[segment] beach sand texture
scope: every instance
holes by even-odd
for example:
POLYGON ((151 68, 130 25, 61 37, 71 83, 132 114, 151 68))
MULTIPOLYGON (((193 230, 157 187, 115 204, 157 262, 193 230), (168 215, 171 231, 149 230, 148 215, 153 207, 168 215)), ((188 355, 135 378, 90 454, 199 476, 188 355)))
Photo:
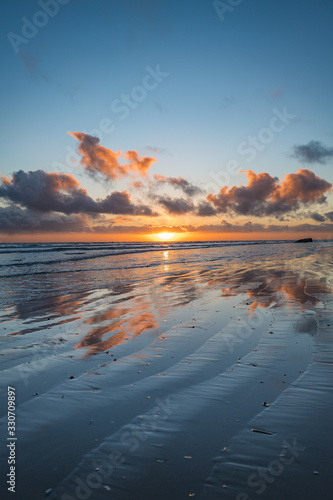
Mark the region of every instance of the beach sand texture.
MULTIPOLYGON (((89 264, 61 263, 61 272, 52 277, 43 269, 35 273, 17 273, 2 279, 1 392, 1 443, 6 441, 6 408, 7 386, 15 386, 17 395, 17 500, 41 500, 47 491, 50 499, 180 500, 192 497, 205 500, 230 499, 331 499, 333 458, 333 339, 332 282, 333 250, 330 243, 298 245, 290 243, 223 248, 180 249, 160 248, 155 252, 100 257, 89 264)), ((1 447, 1 471, 7 470, 7 450, 1 447)))

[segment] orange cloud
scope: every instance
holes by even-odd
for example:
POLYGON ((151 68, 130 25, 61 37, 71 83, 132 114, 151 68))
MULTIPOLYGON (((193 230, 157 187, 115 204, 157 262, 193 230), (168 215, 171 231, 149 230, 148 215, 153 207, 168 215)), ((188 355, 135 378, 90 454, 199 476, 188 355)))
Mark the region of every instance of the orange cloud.
POLYGON ((82 157, 81 162, 87 173, 94 177, 100 175, 106 179, 113 180, 121 178, 131 174, 139 174, 143 176, 147 175, 152 163, 157 160, 153 157, 139 157, 138 152, 133 150, 123 153, 119 151, 115 152, 110 149, 100 145, 100 139, 91 135, 78 132, 67 132, 79 142, 78 151, 82 157), (119 158, 123 155, 126 160, 130 160, 130 164, 119 164, 119 158))
POLYGON ((308 205, 314 203, 323 203, 327 200, 323 194, 332 190, 332 184, 316 176, 312 171, 301 169, 295 174, 287 174, 280 184, 278 177, 273 177, 267 173, 262 173, 256 174, 250 170, 245 173, 248 179, 248 185, 238 187, 234 186, 229 189, 225 186, 221 189, 219 194, 215 195, 211 193, 207 196, 207 201, 211 202, 218 212, 226 213, 230 211, 242 215, 267 216, 278 216, 298 209, 303 205, 308 205))
POLYGON ((147 174, 152 163, 156 161, 157 160, 153 157, 142 157, 140 158, 137 151, 132 150, 125 153, 124 154, 125 158, 129 160, 131 162, 129 166, 132 170, 137 169, 138 172, 143 175, 147 175, 147 174))

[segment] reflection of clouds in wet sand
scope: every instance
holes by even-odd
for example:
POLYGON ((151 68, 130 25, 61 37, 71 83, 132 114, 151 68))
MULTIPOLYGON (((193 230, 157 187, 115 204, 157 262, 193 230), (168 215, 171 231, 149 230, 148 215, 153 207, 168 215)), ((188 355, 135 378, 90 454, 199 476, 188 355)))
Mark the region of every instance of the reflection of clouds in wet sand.
MULTIPOLYGON (((258 308, 267 308, 271 306, 288 306, 289 301, 293 306, 295 302, 302 308, 307 305, 318 306, 320 300, 306 292, 307 281, 303 276, 302 271, 288 270, 277 270, 265 265, 249 270, 230 263, 227 269, 211 270, 207 272, 179 272, 141 287, 136 289, 137 296, 127 294, 134 291, 132 287, 121 285, 113 290, 108 296, 118 295, 119 298, 110 305, 106 305, 107 309, 84 320, 84 324, 94 326, 77 345, 76 349, 87 348, 86 357, 112 348, 136 337, 149 330, 155 330, 159 327, 161 320, 177 309, 182 308, 201 297, 209 289, 215 289, 223 284, 232 283, 232 286, 222 287, 222 297, 235 296, 242 294, 246 294, 248 298, 250 309, 252 313, 258 308), (121 302, 126 302, 126 307, 118 307, 121 302)), ((330 292, 330 288, 319 278, 314 278, 318 292, 326 293, 330 292)), ((168 252, 164 252, 164 259, 168 260, 168 252)))
POLYGON ((159 323, 151 309, 152 303, 145 303, 135 299, 133 306, 126 308, 114 307, 102 313, 93 316, 86 319, 85 323, 91 325, 100 325, 95 327, 85 336, 81 342, 76 345, 76 349, 83 348, 90 348, 86 355, 96 354, 120 344, 127 340, 130 340, 148 330, 152 330, 159 327, 159 323), (107 322, 106 326, 99 324, 107 322), (109 334, 109 338, 102 339, 109 334))
MULTIPOLYGON (((307 292, 308 280, 302 276, 302 272, 298 273, 293 271, 273 271, 259 268, 255 271, 247 271, 233 278, 234 285, 230 287, 221 288, 222 297, 235 296, 241 293, 246 293, 249 299, 250 310, 254 312, 258 307, 263 308, 267 308, 273 305, 278 306, 283 305, 288 307, 288 302, 297 303, 301 310, 305 305, 314 306, 319 306, 320 300, 307 292), (250 284, 254 285, 253 281, 257 281, 254 288, 250 284)), ((312 287, 315 282, 317 293, 327 294, 332 292, 332 289, 320 276, 312 278, 312 287)))
POLYGON ((80 311, 83 301, 83 297, 77 298, 70 294, 63 296, 46 296, 37 301, 33 300, 19 303, 11 315, 8 319, 18 321, 20 326, 22 324, 32 326, 19 329, 10 333, 14 336, 25 334, 45 329, 45 325, 42 322, 46 320, 50 322, 50 326, 57 326, 76 321, 82 318, 80 311))
MULTIPOLYGON (((227 266, 221 266, 216 269, 204 269, 180 270, 170 275, 150 280, 133 283, 124 283, 78 295, 70 294, 59 296, 43 296, 38 302, 31 300, 19 303, 9 319, 18 320, 12 335, 21 335, 45 330, 45 320, 49 326, 58 326, 66 323, 71 324, 71 331, 81 331, 83 336, 74 348, 86 350, 85 356, 96 354, 113 348, 146 332, 158 329, 162 320, 204 296, 207 291, 221 289, 223 298, 244 294, 252 312, 259 308, 294 305, 298 304, 301 310, 307 305, 318 307, 320 301, 317 297, 317 293, 328 293, 332 290, 327 284, 330 279, 324 279, 322 274, 311 274, 311 290, 316 289, 316 295, 308 293, 309 273, 305 279, 304 270, 300 263, 291 262, 267 262, 251 263, 246 267, 238 261, 229 261, 227 266)), ((169 251, 163 251, 163 260, 166 266, 170 260, 169 251)))

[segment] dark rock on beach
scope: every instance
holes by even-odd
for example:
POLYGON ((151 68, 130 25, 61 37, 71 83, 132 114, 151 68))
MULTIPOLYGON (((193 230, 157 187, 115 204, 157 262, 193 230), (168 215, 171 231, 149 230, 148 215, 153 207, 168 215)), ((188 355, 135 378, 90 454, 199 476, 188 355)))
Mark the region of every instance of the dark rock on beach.
POLYGON ((313 242, 313 239, 311 238, 303 238, 305 239, 300 239, 295 242, 296 243, 304 243, 313 242))

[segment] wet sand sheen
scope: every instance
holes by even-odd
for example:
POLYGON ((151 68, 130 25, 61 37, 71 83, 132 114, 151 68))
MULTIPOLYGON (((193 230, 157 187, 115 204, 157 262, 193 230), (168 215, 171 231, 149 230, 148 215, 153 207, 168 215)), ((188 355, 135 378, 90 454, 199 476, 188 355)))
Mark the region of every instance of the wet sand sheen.
POLYGON ((48 320, 43 317, 35 334, 18 330, 22 348, 12 351, 2 375, 5 383, 16 383, 20 397, 21 483, 26 500, 42 498, 47 488, 53 488, 49 498, 80 498, 80 494, 92 499, 181 499, 193 494, 198 498, 255 498, 261 485, 248 485, 248 478, 260 468, 266 469, 285 449, 285 441, 292 444, 295 439, 304 450, 276 476, 270 474, 260 498, 315 498, 317 494, 323 496, 332 485, 329 472, 328 440, 332 438, 329 422, 332 415, 332 341, 329 326, 332 322, 331 270, 332 254, 327 250, 301 259, 277 258, 243 263, 235 262, 212 270, 203 267, 176 273, 166 278, 159 277, 146 283, 74 296, 60 301, 61 315, 50 316, 52 323, 43 343, 37 338, 48 320), (29 360, 38 373, 29 372, 29 360), (40 366, 34 365, 36 356, 41 358, 40 366), (60 316, 72 320, 61 324, 60 316))

